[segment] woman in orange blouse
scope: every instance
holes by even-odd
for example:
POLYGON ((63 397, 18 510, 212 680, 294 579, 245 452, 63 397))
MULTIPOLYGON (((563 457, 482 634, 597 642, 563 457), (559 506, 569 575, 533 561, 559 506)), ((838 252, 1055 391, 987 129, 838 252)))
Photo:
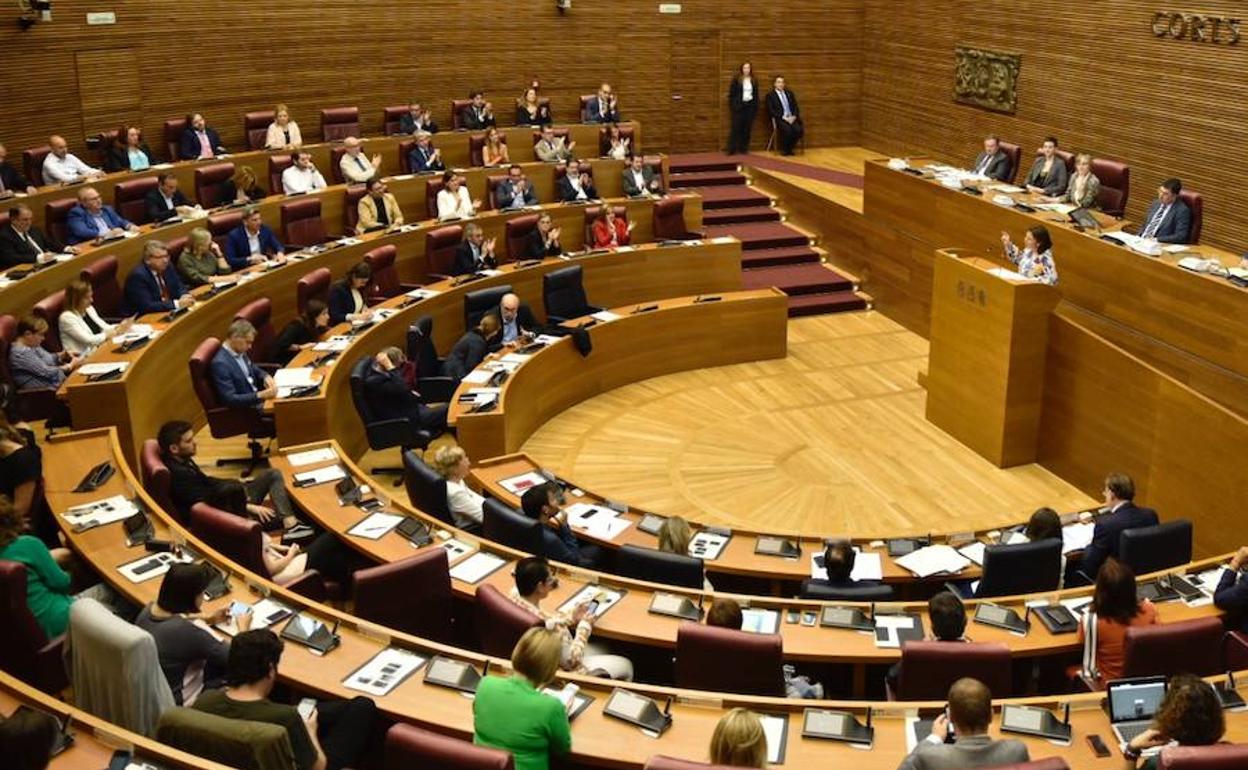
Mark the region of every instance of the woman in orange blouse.
POLYGON ((487 167, 509 164, 510 160, 507 145, 503 140, 501 134, 496 127, 491 127, 488 131, 483 149, 483 164, 487 167))
POLYGON ((612 206, 604 206, 592 226, 593 248, 611 248, 629 244, 633 223, 626 223, 623 219, 616 216, 612 206))
MULTIPOLYGON (((1121 678, 1124 666, 1125 635, 1129 627, 1155 624, 1159 622, 1157 608, 1148 600, 1137 599, 1135 576, 1131 568, 1114 558, 1109 558, 1098 572, 1093 599, 1088 611, 1096 613, 1095 684, 1101 690, 1109 680, 1121 678)), ((1079 637, 1082 642, 1085 638, 1085 628, 1082 622, 1079 628, 1079 637)))

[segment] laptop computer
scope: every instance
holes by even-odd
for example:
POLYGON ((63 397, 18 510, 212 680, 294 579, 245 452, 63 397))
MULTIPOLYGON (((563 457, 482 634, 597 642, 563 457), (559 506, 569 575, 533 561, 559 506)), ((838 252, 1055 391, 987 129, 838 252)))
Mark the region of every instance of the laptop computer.
POLYGON ((1165 676, 1157 676, 1115 680, 1108 682, 1106 691, 1108 708, 1112 732, 1122 745, 1149 728, 1166 692, 1167 682, 1165 676))

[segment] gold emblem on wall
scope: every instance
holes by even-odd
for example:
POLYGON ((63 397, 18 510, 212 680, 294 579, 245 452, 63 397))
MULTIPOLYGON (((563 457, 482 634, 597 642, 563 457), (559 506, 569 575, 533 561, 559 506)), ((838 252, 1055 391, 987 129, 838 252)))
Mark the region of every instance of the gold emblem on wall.
POLYGON ((1015 113, 1017 97, 1016 89, 1022 58, 1016 54, 1003 53, 968 47, 956 47, 955 52, 955 68, 954 101, 977 106, 998 112, 1015 113))

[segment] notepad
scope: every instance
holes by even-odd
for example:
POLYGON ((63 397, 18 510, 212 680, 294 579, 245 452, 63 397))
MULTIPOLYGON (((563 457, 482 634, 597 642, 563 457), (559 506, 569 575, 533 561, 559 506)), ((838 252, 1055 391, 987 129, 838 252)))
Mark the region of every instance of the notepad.
POLYGON ((759 718, 763 727, 767 748, 767 762, 771 765, 779 765, 783 763, 787 745, 788 720, 785 716, 766 714, 760 714, 759 718))
POLYGON ((465 375, 461 381, 462 383, 482 385, 489 382, 490 378, 496 373, 488 369, 482 368, 477 368, 465 375))
POLYGON ((318 384, 320 380, 313 376, 314 369, 310 367, 299 367, 297 368, 284 368, 277 370, 274 376, 275 385, 281 390, 318 384))
POLYGON ((514 495, 520 495, 526 490, 531 487, 545 483, 547 480, 543 475, 536 471, 530 471, 522 474, 504 479, 499 482, 502 487, 510 493, 514 495))
POLYGON ((101 526, 123 520, 138 512, 140 508, 121 494, 99 500, 74 506, 65 510, 61 516, 74 528, 101 526))
POLYGON ((164 575, 174 563, 184 562, 192 562, 192 557, 184 552, 180 557, 170 552, 158 552, 119 566, 117 571, 130 582, 139 583, 164 575))
POLYGON ((337 461, 338 458, 334 450, 330 447, 323 447, 321 448, 288 454, 287 459, 292 466, 297 467, 319 463, 330 462, 337 461))
POLYGON ((374 540, 379 539, 397 527, 406 517, 402 515, 380 512, 376 512, 366 517, 347 531, 348 535, 374 540))
POLYGON ((450 571, 450 576, 454 579, 471 584, 475 584, 499 569, 507 562, 503 558, 487 552, 479 551, 471 556, 456 564, 450 571))
POLYGON ((970 560, 948 545, 939 544, 923 547, 896 559, 896 563, 922 579, 940 573, 956 573, 970 564, 970 560))
POLYGON ((610 540, 628 528, 631 523, 628 519, 621 517, 619 513, 603 505, 596 505, 585 503, 574 503, 566 508, 569 526, 575 529, 582 530, 595 537, 610 540))
POLYGON ((761 608, 742 608, 742 630, 753 633, 762 634, 773 634, 777 632, 779 624, 779 611, 761 608))

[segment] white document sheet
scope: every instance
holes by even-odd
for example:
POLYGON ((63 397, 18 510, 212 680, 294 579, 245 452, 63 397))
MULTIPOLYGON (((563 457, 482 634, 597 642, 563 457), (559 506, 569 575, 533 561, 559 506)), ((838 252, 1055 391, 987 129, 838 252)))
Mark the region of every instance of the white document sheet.
POLYGON ((294 474, 294 481, 311 486, 336 481, 346 477, 346 471, 339 465, 335 464, 321 468, 301 472, 294 474))
POLYGON ((784 739, 788 723, 787 719, 779 716, 763 714, 760 718, 764 731, 767 747, 767 763, 774 765, 780 762, 780 752, 784 744, 784 739))
POLYGON ((125 371, 128 366, 128 362, 122 361, 118 362, 90 363, 79 367, 78 371, 85 376, 89 376, 101 374, 106 374, 115 371, 125 371))
POLYGON ((742 613, 743 617, 742 630, 753 633, 764 634, 773 634, 777 632, 779 623, 779 612, 775 610, 755 608, 743 608, 742 613))
POLYGON ((404 520, 405 516, 381 512, 376 512, 367 517, 348 530, 346 534, 373 540, 379 539, 391 531, 404 520))
POLYGON ((499 482, 502 487, 512 494, 516 495, 520 495, 529 488, 547 482, 546 478, 536 471, 531 471, 515 476, 504 479, 499 482))
POLYGON ((957 551, 978 566, 982 566, 986 547, 985 543, 977 541, 966 546, 960 547, 957 551))
POLYGON ((1082 550, 1091 544, 1095 526, 1093 521, 1076 523, 1067 525, 1062 528, 1063 548, 1063 554, 1082 550))
POLYGON ((450 571, 450 577, 471 584, 476 584, 504 564, 505 560, 491 553, 478 551, 478 552, 458 563, 450 571))
POLYGON ((599 603, 594 613, 594 619, 599 618, 608 610, 620 601, 624 597, 622 592, 608 587, 590 584, 583 586, 579 591, 558 607, 558 612, 569 614, 579 606, 592 601, 596 599, 599 603))
POLYGON ((381 651, 364 665, 348 676, 342 683, 346 688, 362 692, 375 697, 383 696, 391 692, 427 661, 427 657, 404 650, 393 648, 388 648, 381 651))
POLYGON ((71 507, 63 512, 63 518, 73 526, 84 525, 88 522, 94 522, 94 526, 101 526, 123 520, 140 511, 133 503, 122 495, 116 495, 104 499, 71 507))
POLYGON ((948 545, 940 544, 923 547, 896 559, 896 563, 921 578, 927 577, 939 573, 956 573, 970 564, 970 560, 948 545))
POLYGON ((294 453, 287 455, 287 459, 290 464, 295 467, 299 467, 312 464, 337 461, 338 457, 332 448, 328 447, 324 447, 316 449, 294 453))

